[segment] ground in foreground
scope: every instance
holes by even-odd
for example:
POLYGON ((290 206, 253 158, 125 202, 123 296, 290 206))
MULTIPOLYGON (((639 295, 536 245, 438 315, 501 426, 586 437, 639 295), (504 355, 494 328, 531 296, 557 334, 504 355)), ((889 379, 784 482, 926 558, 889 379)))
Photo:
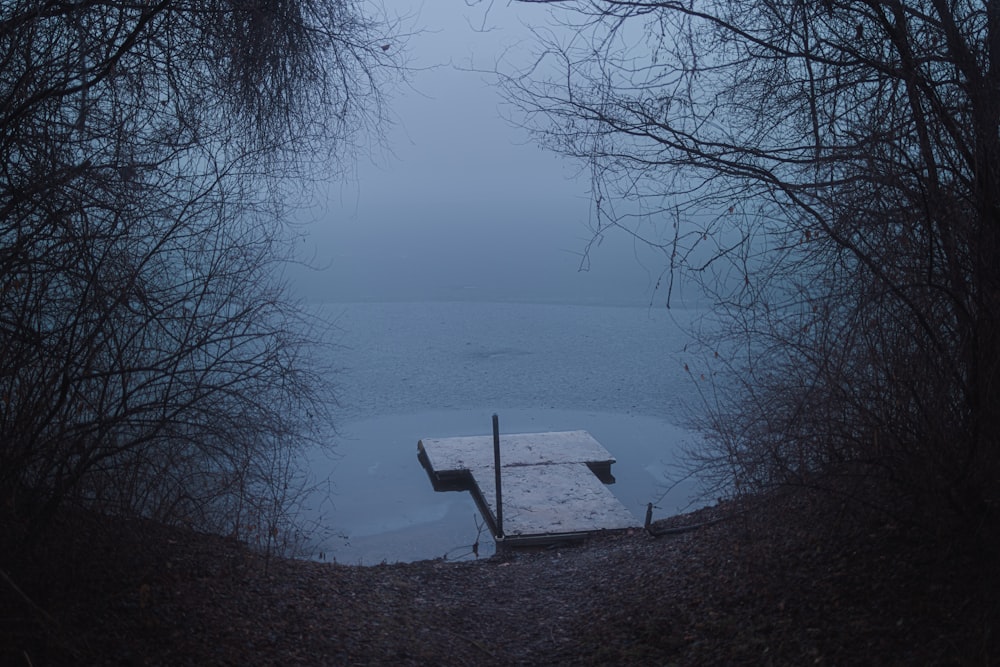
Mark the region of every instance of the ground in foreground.
POLYGON ((0 575, 0 664, 270 665, 699 664, 987 664, 1000 660, 995 569, 975 554, 882 521, 848 524, 828 505, 798 494, 747 507, 724 504, 661 524, 707 524, 700 528, 654 538, 641 531, 600 536, 578 545, 462 563, 435 561, 364 567, 264 558, 229 540, 151 526, 121 526, 99 530, 80 521, 64 526, 59 546, 28 562, 7 557, 0 575))

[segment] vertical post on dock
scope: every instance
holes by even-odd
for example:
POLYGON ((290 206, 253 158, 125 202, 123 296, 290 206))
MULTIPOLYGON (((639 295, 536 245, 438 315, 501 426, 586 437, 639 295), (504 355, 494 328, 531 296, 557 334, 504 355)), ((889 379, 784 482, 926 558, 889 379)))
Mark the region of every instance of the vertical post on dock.
POLYGON ((497 538, 504 538, 503 526, 501 480, 500 446, 499 433, 498 415, 494 413, 492 417, 494 453, 495 473, 496 501, 496 520, 497 538))

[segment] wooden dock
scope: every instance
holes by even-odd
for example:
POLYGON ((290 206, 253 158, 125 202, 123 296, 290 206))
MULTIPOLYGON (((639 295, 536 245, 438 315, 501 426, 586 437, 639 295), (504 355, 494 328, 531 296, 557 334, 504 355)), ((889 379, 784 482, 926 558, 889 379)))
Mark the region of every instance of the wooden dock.
MULTIPOLYGON (((503 535, 497 542, 512 545, 553 542, 582 537, 596 531, 630 528, 640 524, 631 513, 604 485, 614 481, 609 470, 616 459, 588 433, 580 431, 513 434, 500 437, 502 520, 503 535)), ((418 455, 436 490, 469 490, 494 534, 498 535, 495 480, 494 441, 492 436, 470 436, 435 439, 423 439, 418 442, 418 455)))

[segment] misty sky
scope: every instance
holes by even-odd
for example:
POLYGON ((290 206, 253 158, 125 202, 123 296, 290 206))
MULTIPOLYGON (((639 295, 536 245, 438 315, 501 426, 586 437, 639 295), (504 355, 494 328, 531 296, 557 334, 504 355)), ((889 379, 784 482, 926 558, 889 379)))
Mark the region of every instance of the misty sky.
POLYGON ((491 70, 506 48, 513 59, 528 55, 530 35, 521 22, 537 24, 548 20, 546 7, 495 3, 484 17, 485 7, 453 2, 391 3, 390 11, 405 13, 412 6, 412 23, 423 30, 406 43, 413 72, 410 88, 394 91, 389 108, 395 124, 384 138, 390 153, 379 149, 361 156, 351 180, 335 185, 310 224, 304 248, 315 253, 314 263, 330 267, 321 272, 296 277, 296 283, 311 300, 505 300, 584 303, 661 303, 666 297, 652 293, 663 260, 622 233, 609 235, 591 254, 590 271, 580 271, 581 256, 591 235, 588 225, 592 212, 588 174, 577 163, 534 146, 526 132, 503 118, 511 113, 487 75, 469 69, 491 70))

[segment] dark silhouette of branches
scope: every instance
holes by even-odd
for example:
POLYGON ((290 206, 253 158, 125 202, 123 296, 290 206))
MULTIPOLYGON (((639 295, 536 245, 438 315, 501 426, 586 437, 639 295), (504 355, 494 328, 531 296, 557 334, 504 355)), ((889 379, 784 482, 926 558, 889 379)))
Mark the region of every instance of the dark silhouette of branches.
POLYGON ((280 276, 290 237, 282 221, 289 197, 302 183, 326 175, 357 141, 384 121, 381 90, 400 69, 396 53, 378 47, 392 40, 392 27, 347 0, 163 0, 148 2, 21 0, 0 8, 0 446, 0 504, 9 515, 36 526, 65 502, 247 536, 248 531, 274 540, 294 492, 295 450, 318 437, 330 400, 327 379, 311 354, 317 323, 289 299, 280 276))
POLYGON ((664 238, 672 273, 699 283, 728 317, 729 327, 708 349, 732 378, 726 397, 713 407, 711 450, 705 462, 730 489, 753 491, 784 483, 855 489, 859 500, 892 489, 912 517, 936 516, 944 506, 982 536, 996 531, 1000 498, 1000 337, 1000 239, 1000 8, 994 3, 881 0, 877 1, 719 0, 698 3, 582 1, 546 2, 554 19, 573 30, 539 34, 540 58, 531 69, 502 75, 508 97, 543 144, 591 165, 600 226, 620 226, 645 238, 664 238), (642 216, 627 219, 604 204, 609 199, 642 216), (638 225, 677 225, 666 233, 646 232, 638 225))

